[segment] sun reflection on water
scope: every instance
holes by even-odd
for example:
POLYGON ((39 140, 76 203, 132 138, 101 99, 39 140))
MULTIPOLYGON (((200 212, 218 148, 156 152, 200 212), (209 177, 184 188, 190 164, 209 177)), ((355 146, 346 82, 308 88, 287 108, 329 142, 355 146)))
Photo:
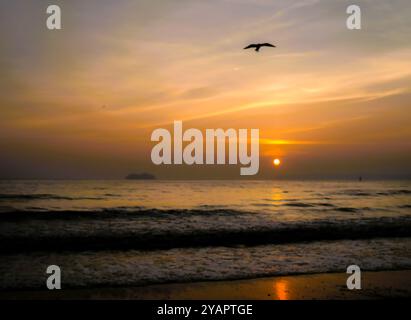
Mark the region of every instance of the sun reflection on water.
POLYGON ((287 281, 283 280, 278 280, 280 281, 276 281, 274 285, 274 289, 276 294, 277 299, 282 300, 288 300, 289 298, 289 294, 288 285, 287 281))

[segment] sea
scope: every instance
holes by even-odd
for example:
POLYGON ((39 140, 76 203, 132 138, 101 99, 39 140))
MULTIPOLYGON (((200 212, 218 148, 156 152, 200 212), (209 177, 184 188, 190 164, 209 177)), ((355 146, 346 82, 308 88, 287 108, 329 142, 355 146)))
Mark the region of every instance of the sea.
POLYGON ((62 273, 62 287, 70 288, 128 287, 164 283, 245 279, 282 275, 345 272, 349 265, 357 265, 363 270, 398 270, 411 269, 411 181, 160 181, 119 180, 71 181, 0 181, 0 290, 45 289, 48 265, 58 265, 62 273))

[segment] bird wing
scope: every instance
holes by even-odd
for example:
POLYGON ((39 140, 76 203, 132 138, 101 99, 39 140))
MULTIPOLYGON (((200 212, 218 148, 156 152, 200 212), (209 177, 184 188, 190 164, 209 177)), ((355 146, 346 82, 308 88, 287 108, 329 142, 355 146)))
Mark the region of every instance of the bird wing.
POLYGON ((262 44, 261 45, 261 46, 272 47, 276 47, 276 46, 269 43, 264 43, 262 44))
POLYGON ((251 44, 247 46, 243 49, 255 48, 258 46, 255 44, 251 44))

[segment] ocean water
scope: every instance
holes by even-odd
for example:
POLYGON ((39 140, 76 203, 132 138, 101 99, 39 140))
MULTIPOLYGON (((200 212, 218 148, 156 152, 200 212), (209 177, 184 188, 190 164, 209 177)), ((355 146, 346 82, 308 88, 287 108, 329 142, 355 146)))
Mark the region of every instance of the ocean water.
POLYGON ((57 264, 62 268, 64 287, 134 286, 155 283, 252 278, 263 276, 325 272, 345 272, 347 265, 357 264, 364 270, 382 270, 411 269, 411 181, 368 181, 358 182, 336 181, 122 181, 0 181, 0 289, 40 288, 45 286, 47 265, 57 264))

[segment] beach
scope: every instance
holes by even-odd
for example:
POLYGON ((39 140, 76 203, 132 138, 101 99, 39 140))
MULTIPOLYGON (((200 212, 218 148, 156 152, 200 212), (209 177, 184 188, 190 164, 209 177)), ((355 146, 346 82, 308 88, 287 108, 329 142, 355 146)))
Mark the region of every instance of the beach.
MULTIPOLYGON (((173 0, 0 1, 1 48, 0 147, 0 299, 135 300, 135 305, 152 305, 139 300, 155 300, 155 304, 166 305, 160 300, 346 300, 411 298, 411 28, 411 0, 365 0, 354 3, 339 0, 237 0, 189 1, 173 0)), ((143 318, 157 318, 188 315, 164 308, 143 318)), ((76 308, 57 308, 41 314, 59 314, 68 310, 80 313, 76 308)), ((272 318, 281 317, 274 308, 268 312, 272 318)), ((141 316, 140 309, 133 306, 132 314, 141 316)), ((315 312, 331 316, 320 307, 315 312)), ((343 311, 357 315, 350 307, 343 311)), ((112 315, 118 317, 120 308, 112 315)))
POLYGON ((410 296, 411 244, 411 185, 409 181, 369 181, 365 182, 335 181, 247 181, 119 181, 5 181, 1 183, 0 202, 0 290, 3 297, 93 299, 351 299, 410 296), (346 271, 349 265, 358 265, 364 272, 363 290, 358 291, 345 290, 347 276, 346 271), (48 275, 47 268, 52 265, 61 268, 62 292, 44 291, 48 275))
POLYGON ((0 292, 0 299, 4 300, 23 299, 36 299, 93 300, 196 300, 301 300, 326 299, 336 300, 406 298, 411 298, 411 270, 395 271, 362 272, 362 290, 348 290, 345 284, 348 275, 343 273, 318 274, 275 277, 229 281, 217 281, 186 283, 167 284, 121 288, 104 288, 68 290, 41 290, 0 292))

